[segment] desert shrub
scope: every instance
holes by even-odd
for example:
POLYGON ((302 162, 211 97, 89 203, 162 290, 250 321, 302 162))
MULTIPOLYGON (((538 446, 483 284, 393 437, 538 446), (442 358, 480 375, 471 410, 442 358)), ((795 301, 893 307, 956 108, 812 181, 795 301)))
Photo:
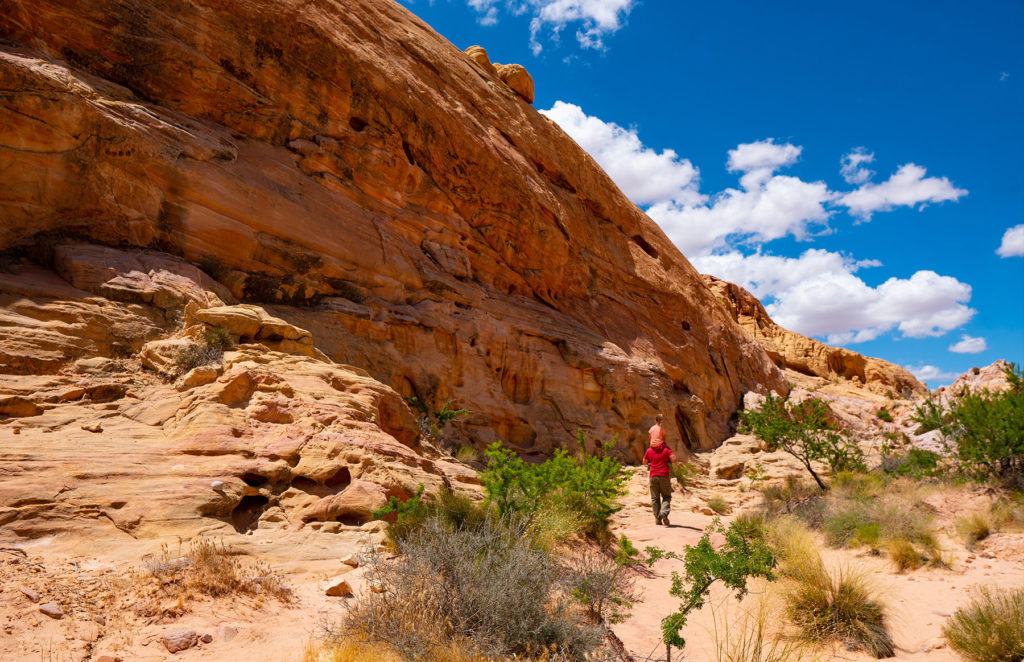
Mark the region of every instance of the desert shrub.
POLYGON ((451 400, 445 402, 442 407, 435 415, 438 425, 442 428, 450 422, 464 416, 470 412, 466 409, 453 409, 451 406, 451 400))
POLYGON ((479 451, 475 448, 471 446, 460 446, 456 453, 456 458, 463 463, 470 464, 477 462, 481 456, 479 451))
POLYGON ((1024 588, 1001 590, 979 586, 968 605, 957 610, 947 622, 943 631, 953 650, 972 662, 1021 662, 1024 658, 1024 588))
MULTIPOLYGON (((587 532, 596 536, 606 535, 609 517, 621 508, 617 500, 625 491, 626 476, 620 463, 605 453, 600 456, 587 454, 572 458, 564 449, 557 449, 554 456, 540 464, 529 464, 510 450, 495 442, 484 452, 489 462, 480 477, 489 503, 493 503, 503 516, 513 513, 534 514, 553 503, 561 503, 579 514, 587 532)), ((580 432, 577 440, 583 448, 584 441, 580 432)))
POLYGON ((976 510, 958 517, 955 523, 955 528, 964 540, 964 542, 968 549, 973 549, 978 542, 988 537, 996 528, 989 510, 976 510))
POLYGON ((532 544, 528 521, 513 514, 504 518, 487 517, 474 524, 455 529, 438 517, 431 517, 399 544, 400 554, 395 561, 384 564, 378 556, 371 557, 369 578, 381 591, 369 594, 351 608, 344 623, 345 636, 367 641, 386 643, 407 659, 419 659, 458 644, 461 650, 491 658, 502 658, 548 648, 556 650, 566 659, 581 659, 599 645, 604 634, 601 629, 582 622, 559 586, 562 573, 554 557, 532 544))
POLYGON ((1024 530, 1024 493, 1018 492, 1012 492, 1007 495, 1000 496, 990 507, 990 511, 993 524, 998 530, 1024 530))
POLYGON ((936 475, 939 469, 940 455, 933 451, 915 448, 910 448, 905 455, 886 455, 883 459, 882 467, 885 472, 899 476, 918 479, 936 475))
POLYGON ((823 527, 828 545, 835 547, 842 547, 860 545, 874 546, 881 537, 882 526, 877 517, 878 512, 872 512, 867 505, 857 502, 845 503, 831 511, 824 520, 823 527))
POLYGON ((286 603, 292 600, 292 591, 278 574, 262 561, 244 562, 222 543, 205 538, 197 538, 191 542, 186 550, 172 554, 168 545, 163 545, 159 554, 146 560, 143 571, 135 577, 143 595, 136 608, 146 615, 179 615, 189 611, 189 604, 198 597, 238 596, 251 598, 260 604, 266 596, 286 603))
POLYGON ((712 583, 720 581, 741 599, 747 592, 747 580, 752 577, 760 577, 770 580, 774 579, 772 571, 776 564, 775 552, 769 545, 763 531, 734 523, 725 529, 717 518, 706 529, 696 545, 686 547, 682 554, 651 547, 646 548, 649 566, 661 558, 672 558, 684 563, 684 574, 673 571, 669 594, 680 599, 678 609, 661 620, 663 642, 669 647, 685 647, 681 632, 691 612, 705 605, 712 583), (726 538, 724 543, 717 551, 709 540, 712 533, 722 534, 726 538))
POLYGON ((670 464, 670 476, 676 480, 680 487, 686 488, 691 478, 699 473, 698 469, 690 463, 673 463, 670 464))
POLYGON ((826 504, 819 489, 802 481, 794 475, 788 475, 781 484, 772 484, 762 488, 763 500, 763 510, 768 517, 775 517, 781 515, 796 515, 816 526, 820 524, 825 512, 826 504))
POLYGON ((714 496, 706 499, 706 503, 713 512, 719 515, 723 515, 729 512, 730 508, 730 504, 724 499, 718 496, 714 496))
POLYGON ((233 346, 233 340, 229 331, 222 327, 214 327, 216 328, 206 330, 203 335, 205 346, 209 349, 223 351, 233 346))
POLYGON ((570 551, 563 562, 564 581, 570 594, 577 602, 585 607, 595 622, 620 623, 627 615, 638 596, 635 590, 633 576, 629 569, 639 562, 640 553, 625 536, 620 536, 613 556, 583 546, 570 551))
POLYGON ((874 472, 852 471, 842 471, 837 474, 833 482, 833 488, 834 496, 841 498, 849 498, 862 500, 874 498, 882 494, 888 484, 884 475, 874 472))
POLYGON ((468 409, 453 409, 450 400, 446 401, 439 411, 432 412, 426 403, 417 396, 405 398, 406 402, 414 412, 421 432, 425 437, 435 442, 439 440, 445 427, 450 423, 470 413, 468 409))
POLYGON ((397 551, 401 542, 407 539, 431 517, 437 518, 447 526, 455 529, 476 526, 485 519, 492 516, 487 506, 456 494, 447 487, 442 487, 435 499, 429 502, 423 500, 424 486, 421 484, 413 495, 404 502, 392 496, 386 505, 372 513, 374 518, 391 522, 386 533, 391 548, 397 551))
POLYGON ((813 398, 794 404, 769 392, 759 411, 741 412, 741 422, 740 431, 754 434, 773 450, 782 449, 800 461, 822 491, 829 489, 813 467, 813 462, 825 462, 833 474, 840 471, 864 468, 863 457, 859 448, 844 431, 837 430, 830 421, 828 407, 823 401, 813 398))
POLYGON ((905 493, 906 486, 899 483, 878 482, 870 475, 844 475, 828 504, 826 513, 822 520, 822 529, 829 545, 835 547, 867 546, 875 550, 886 549, 898 571, 918 567, 924 562, 938 566, 949 565, 937 541, 932 511, 912 494, 905 493))
POLYGON ((1013 363, 1005 372, 1010 387, 1000 392, 981 391, 975 393, 966 388, 944 409, 933 401, 927 401, 916 409, 913 420, 918 423, 920 431, 939 430, 962 472, 980 479, 993 479, 1015 486, 1024 486, 1024 393, 1024 372, 1013 363))
POLYGON ((893 418, 889 410, 883 407, 877 410, 876 414, 877 418, 885 422, 893 422, 893 418))

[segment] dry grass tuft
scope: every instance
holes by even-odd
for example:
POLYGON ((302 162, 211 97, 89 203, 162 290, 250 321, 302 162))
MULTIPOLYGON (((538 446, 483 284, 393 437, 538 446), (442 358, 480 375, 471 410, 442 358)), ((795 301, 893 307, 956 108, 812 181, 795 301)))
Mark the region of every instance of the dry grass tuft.
POLYGON ((480 452, 475 448, 471 446, 460 446, 456 453, 456 458, 460 461, 467 464, 472 464, 477 462, 480 460, 481 456, 480 452))
POLYGON ((989 510, 977 510, 959 517, 955 523, 956 530, 962 537, 967 548, 973 550, 978 542, 990 536, 996 528, 989 510))
POLYGON ((761 600, 753 611, 744 612, 738 620, 731 620, 727 615, 723 617, 721 627, 716 617, 714 625, 716 662, 798 662, 804 659, 804 653, 799 643, 788 637, 779 629, 771 626, 775 620, 765 602, 761 600))
POLYGON ((904 538, 898 538, 887 541, 887 550, 893 563, 900 572, 916 569, 922 566, 925 560, 910 541, 904 538))
POLYGON ((725 515, 730 511, 731 507, 729 503, 724 499, 718 496, 714 496, 706 499, 707 506, 715 513, 719 515, 725 515))
POLYGON ((864 575, 846 568, 831 571, 825 566, 813 536, 807 527, 797 519, 791 517, 777 520, 770 526, 769 537, 779 550, 780 563, 778 574, 784 580, 782 594, 790 620, 798 627, 803 638, 812 642, 839 640, 852 650, 864 650, 878 658, 893 656, 894 650, 884 606, 864 575))
POLYGON ((1013 590, 1002 591, 986 587, 979 587, 976 591, 970 604, 957 610, 944 627, 944 633, 954 650, 971 662, 1021 662, 1024 658, 1024 587, 1013 590))
POLYGON ((184 554, 173 555, 165 544, 159 555, 145 561, 145 571, 135 574, 134 583, 144 599, 135 607, 144 615, 161 615, 175 616, 190 612, 189 602, 201 597, 243 596, 252 598, 258 607, 267 596, 288 603, 292 598, 292 593, 281 577, 266 564, 258 560, 248 564, 233 554, 225 545, 206 538, 198 538, 192 541, 184 554))

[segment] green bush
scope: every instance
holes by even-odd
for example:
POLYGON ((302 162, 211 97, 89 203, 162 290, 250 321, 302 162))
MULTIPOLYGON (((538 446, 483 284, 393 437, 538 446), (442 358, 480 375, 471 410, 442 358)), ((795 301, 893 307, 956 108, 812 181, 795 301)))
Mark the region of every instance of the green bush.
POLYGON ((828 487, 812 466, 812 462, 826 462, 833 474, 845 470, 860 469, 864 467, 863 456, 859 448, 844 431, 837 430, 830 421, 828 407, 823 401, 813 398, 794 404, 769 392, 759 411, 741 412, 741 432, 752 433, 767 444, 771 450, 781 449, 795 457, 804 466, 821 490, 826 491, 828 487))
MULTIPOLYGON (((534 514, 554 503, 561 504, 580 514, 587 532, 597 536, 606 535, 609 518, 622 507, 617 499, 625 493, 626 476, 621 463, 605 454, 601 456, 585 455, 573 458, 563 449, 557 449, 553 457, 539 464, 529 464, 512 451, 495 442, 484 451, 489 463, 480 476, 489 503, 494 504, 501 516, 511 513, 534 514)), ((578 441, 583 447, 582 433, 578 433, 578 441)))
POLYGON ((946 410, 933 401, 927 401, 916 409, 913 420, 919 424, 919 432, 934 430, 940 431, 958 466, 964 473, 980 479, 994 479, 1012 486, 1024 486, 1024 372, 1013 363, 1005 372, 1010 388, 1001 392, 980 391, 974 392, 966 389, 950 403, 946 410))
POLYGON ((946 624, 943 631, 953 650, 972 662, 1021 662, 1024 658, 1024 588, 1002 591, 982 586, 977 591, 968 605, 957 610, 946 624))
POLYGON ((893 422, 893 418, 889 410, 883 407, 879 409, 876 413, 877 418, 885 422, 893 422))

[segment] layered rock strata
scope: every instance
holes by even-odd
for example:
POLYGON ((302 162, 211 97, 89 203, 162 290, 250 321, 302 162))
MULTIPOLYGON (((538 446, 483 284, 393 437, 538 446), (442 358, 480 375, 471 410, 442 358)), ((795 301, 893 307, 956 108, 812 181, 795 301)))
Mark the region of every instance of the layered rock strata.
POLYGON ((885 392, 923 394, 927 388, 904 368, 880 359, 867 357, 847 349, 829 345, 783 328, 773 321, 759 300, 741 286, 721 280, 711 275, 703 275, 704 280, 740 326, 746 335, 760 344, 779 366, 804 374, 830 379, 840 378, 860 383, 879 393, 885 392))
MULTIPOLYGON (((618 434, 620 454, 637 461, 655 412, 667 415, 678 448, 710 448, 730 433, 729 419, 747 390, 787 388, 784 378, 763 350, 743 334, 678 250, 569 137, 505 84, 392 0, 243 0, 2 0, 0 15, 0 163, 6 176, 0 203, 0 251, 60 271, 60 247, 74 242, 155 249, 181 257, 223 287, 207 289, 219 298, 263 306, 271 315, 313 332, 317 348, 335 361, 364 367, 373 377, 436 412, 447 401, 471 410, 453 443, 482 445, 499 440, 540 456, 571 440, 579 427, 597 442, 618 434)), ((116 308, 125 337, 76 338, 74 353, 109 357, 139 349, 154 321, 131 309, 116 308)), ((59 365, 54 344, 41 356, 14 351, 9 370, 52 373, 59 365)), ((4 309, 31 326, 36 313, 11 294, 4 309)), ((74 314, 89 328, 89 302, 82 298, 74 314)))
POLYGON ((470 468, 422 453, 419 425, 400 395, 357 368, 334 363, 313 349, 312 335, 254 306, 225 304, 202 275, 181 260, 162 254, 68 245, 61 252, 65 273, 74 274, 81 290, 34 265, 17 264, 0 276, 0 288, 21 294, 15 309, 25 314, 19 325, 2 327, 16 339, 5 343, 9 365, 29 366, 28 357, 87 355, 45 375, 0 374, 0 520, 4 539, 36 538, 70 532, 93 536, 188 534, 203 529, 245 532, 257 528, 313 528, 359 529, 391 495, 406 498, 422 484, 434 493, 445 483, 458 492, 473 493, 477 478, 470 468), (214 354, 206 337, 216 328, 235 344, 214 354), (93 291, 117 293, 117 300, 97 296, 93 291), (157 267, 143 272, 138 265, 157 267))

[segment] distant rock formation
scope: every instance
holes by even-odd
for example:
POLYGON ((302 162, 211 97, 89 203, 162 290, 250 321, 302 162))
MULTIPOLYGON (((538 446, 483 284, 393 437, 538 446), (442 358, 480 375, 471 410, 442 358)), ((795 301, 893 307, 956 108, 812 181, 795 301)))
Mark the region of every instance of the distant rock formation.
POLYGON ((783 328, 774 322, 758 299, 742 287, 705 274, 704 280, 748 336, 759 343, 778 365, 805 374, 829 379, 841 378, 861 383, 881 393, 889 390, 898 393, 905 391, 920 394, 926 391, 926 387, 904 368, 880 359, 867 357, 846 349, 832 346, 783 328))
MULTIPOLYGON (((0 15, 0 166, 5 174, 0 207, 0 261, 39 278, 7 280, 0 298, 0 358, 7 373, 58 375, 68 359, 136 357, 146 343, 166 337, 167 316, 182 315, 183 306, 162 307, 165 297, 213 296, 224 305, 252 304, 313 338, 308 354, 365 369, 374 379, 435 412, 449 401, 472 412, 453 429, 450 443, 477 446, 500 440, 524 453, 542 456, 571 441, 579 427, 595 443, 618 437, 617 453, 637 461, 654 414, 661 411, 673 425, 669 441, 682 449, 711 448, 730 434, 730 419, 747 391, 788 388, 782 374, 758 344, 748 339, 665 235, 557 125, 530 107, 528 77, 513 66, 496 77, 413 15, 392 0, 350 0, 342 5, 283 0, 228 3, 212 0, 7 0, 0 15), (116 278, 68 267, 66 256, 107 247, 127 250, 116 278), (203 295, 175 290, 179 276, 203 283, 203 295), (130 305, 113 305, 127 286, 147 293, 130 305), (171 270, 155 264, 169 255, 183 260, 171 270)), ((233 444, 229 428, 217 427, 212 444, 233 444)))

